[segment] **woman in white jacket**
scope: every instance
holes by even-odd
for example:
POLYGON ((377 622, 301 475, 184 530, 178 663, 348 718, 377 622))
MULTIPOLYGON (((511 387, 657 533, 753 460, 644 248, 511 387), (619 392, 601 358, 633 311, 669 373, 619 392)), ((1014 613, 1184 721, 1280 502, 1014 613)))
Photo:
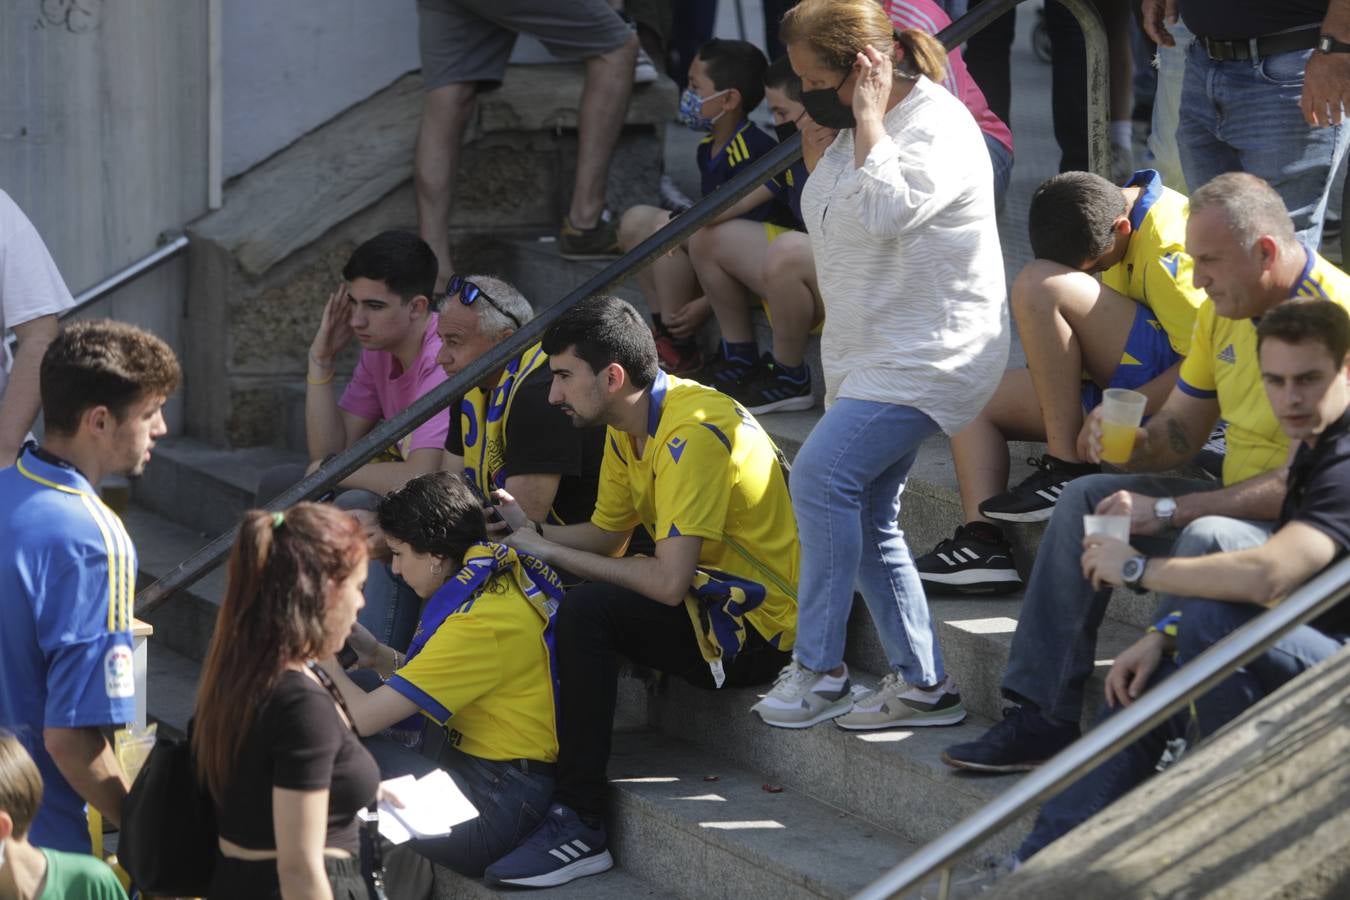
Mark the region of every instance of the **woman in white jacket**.
POLYGON ((897 35, 876 0, 804 0, 784 17, 780 33, 803 86, 802 101, 812 121, 804 130, 804 153, 810 174, 801 202, 827 315, 821 346, 828 409, 796 457, 790 485, 803 549, 799 583, 799 628, 793 660, 755 710, 770 725, 802 728, 833 717, 842 728, 860 729, 955 724, 966 715, 953 681, 946 673, 922 588, 898 522, 901 492, 922 441, 937 432, 955 433, 982 409, 1005 368, 1009 342, 1004 280, 988 154, 978 127, 963 104, 940 86, 946 52, 931 35, 912 29, 897 35), (855 582, 866 601, 891 668, 877 691, 854 700, 842 656, 855 582))

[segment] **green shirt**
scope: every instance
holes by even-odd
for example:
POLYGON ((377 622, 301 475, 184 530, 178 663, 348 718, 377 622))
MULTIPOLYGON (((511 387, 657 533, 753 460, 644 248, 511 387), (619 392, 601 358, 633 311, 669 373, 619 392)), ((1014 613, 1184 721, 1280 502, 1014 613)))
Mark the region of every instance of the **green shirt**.
POLYGON ((47 861, 47 871, 44 889, 38 900, 127 900, 127 895, 113 871, 107 864, 93 856, 42 849, 47 861))

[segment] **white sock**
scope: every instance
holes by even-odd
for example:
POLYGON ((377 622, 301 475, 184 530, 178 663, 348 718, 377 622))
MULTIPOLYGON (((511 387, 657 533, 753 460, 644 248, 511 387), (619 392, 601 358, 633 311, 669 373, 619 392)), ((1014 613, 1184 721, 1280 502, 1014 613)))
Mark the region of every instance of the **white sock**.
POLYGON ((1127 120, 1125 121, 1113 121, 1110 123, 1109 140, 1112 145, 1124 147, 1130 147, 1132 144, 1132 123, 1127 120))
POLYGON ((848 671, 845 665, 843 671, 838 677, 827 673, 821 673, 821 677, 816 685, 815 690, 824 691, 841 691, 848 680, 848 671))

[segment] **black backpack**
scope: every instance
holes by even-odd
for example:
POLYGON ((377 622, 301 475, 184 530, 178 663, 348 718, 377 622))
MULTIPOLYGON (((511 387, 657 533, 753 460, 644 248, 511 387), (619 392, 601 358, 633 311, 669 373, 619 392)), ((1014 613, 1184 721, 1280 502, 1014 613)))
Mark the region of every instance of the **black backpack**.
POLYGON ((156 743, 125 800, 118 845, 117 859, 143 893, 204 898, 208 892, 217 853, 217 828, 211 795, 197 778, 190 742, 191 722, 188 740, 160 737, 156 743))

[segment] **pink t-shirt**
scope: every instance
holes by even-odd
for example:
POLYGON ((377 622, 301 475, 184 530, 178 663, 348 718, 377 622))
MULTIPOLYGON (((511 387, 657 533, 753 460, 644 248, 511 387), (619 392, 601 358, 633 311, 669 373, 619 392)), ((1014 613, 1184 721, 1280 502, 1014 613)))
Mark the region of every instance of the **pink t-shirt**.
MULTIPOLYGON (((981 90, 967 70, 960 49, 955 49, 949 55, 947 72, 942 84, 968 108, 982 132, 1000 143, 1011 152, 1013 148, 1012 134, 1008 126, 991 111, 981 90)), ((917 29, 935 35, 952 22, 944 10, 931 0, 884 0, 884 8, 896 30, 917 29)))
MULTIPOLYGON (((392 418, 434 387, 447 380, 447 376, 435 360, 442 343, 436 332, 438 316, 433 314, 428 317, 423 344, 413 367, 404 372, 394 354, 386 351, 363 351, 351 380, 339 401, 339 408, 365 419, 376 421, 392 418)), ((397 446, 400 454, 405 460, 412 451, 425 448, 443 449, 449 426, 449 416, 440 412, 402 439, 397 446)))

